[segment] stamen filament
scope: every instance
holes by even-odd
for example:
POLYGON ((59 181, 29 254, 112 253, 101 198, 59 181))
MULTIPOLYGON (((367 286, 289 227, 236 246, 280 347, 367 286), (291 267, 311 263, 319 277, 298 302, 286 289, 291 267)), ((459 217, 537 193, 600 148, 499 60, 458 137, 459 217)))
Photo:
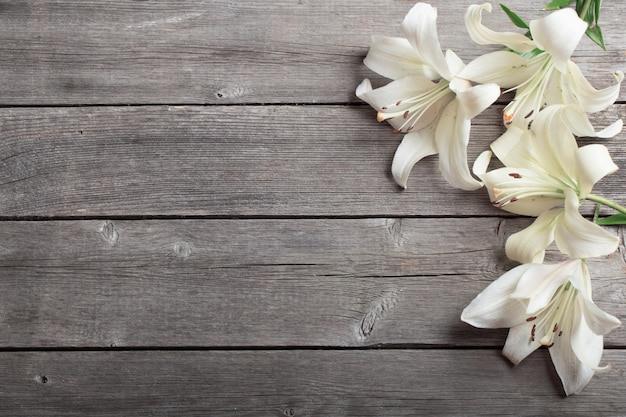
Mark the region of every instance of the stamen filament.
POLYGON ((435 87, 419 95, 402 100, 390 105, 384 106, 378 111, 377 119, 379 122, 397 117, 401 117, 405 121, 399 126, 395 130, 399 132, 407 132, 413 129, 417 123, 430 108, 440 100, 452 92, 449 88, 449 82, 446 80, 440 80, 435 87), (394 107, 398 108, 395 111, 390 109, 394 107))

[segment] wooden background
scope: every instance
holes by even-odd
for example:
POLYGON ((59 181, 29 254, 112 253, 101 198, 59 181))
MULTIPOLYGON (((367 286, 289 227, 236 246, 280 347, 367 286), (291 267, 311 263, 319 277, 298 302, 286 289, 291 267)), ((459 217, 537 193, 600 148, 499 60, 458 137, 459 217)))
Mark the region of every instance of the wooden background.
MULTIPOLYGON (((505 239, 530 221, 490 208, 485 190, 469 193, 452 189, 438 175, 436 158, 427 158, 414 169, 405 192, 396 187, 388 170, 400 137, 375 120, 375 112, 353 95, 358 83, 369 76, 377 86, 385 82, 362 65, 372 34, 400 35, 400 23, 414 2, 402 0, 246 0, 163 0, 157 1, 15 0, 0 2, 0 410, 1 416, 257 416, 626 415, 626 330, 623 326, 606 337, 603 363, 611 362, 612 370, 595 376, 582 395, 565 398, 546 349, 541 349, 515 368, 500 354, 507 330, 477 330, 459 320, 463 307, 491 281, 515 265, 502 253, 505 239)), ((612 84, 612 70, 626 70, 624 2, 605 2, 601 21, 609 51, 605 53, 585 38, 573 57, 596 88, 612 84)), ((625 247, 612 255, 590 262, 597 305, 626 322, 625 247)), ((437 1, 441 44, 452 48, 466 61, 495 48, 472 45, 461 20, 469 1, 437 1)), ((475 119, 470 153, 473 158, 500 134, 500 103, 475 119)), ((598 184, 594 192, 626 203, 626 173, 621 171, 598 184)), ((529 20, 543 16, 541 0, 508 0, 506 4, 529 20)), ((626 171, 625 133, 606 141, 617 164, 626 171)), ((623 92, 615 106, 593 118, 601 126, 626 115, 623 92)), ((493 28, 512 30, 496 4, 486 21, 493 28)))

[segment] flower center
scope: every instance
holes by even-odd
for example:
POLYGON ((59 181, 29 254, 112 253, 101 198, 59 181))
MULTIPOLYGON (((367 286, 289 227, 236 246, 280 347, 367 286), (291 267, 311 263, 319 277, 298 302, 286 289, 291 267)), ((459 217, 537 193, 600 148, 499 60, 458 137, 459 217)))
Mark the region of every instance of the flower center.
POLYGON ((507 91, 517 90, 515 97, 505 108, 503 114, 504 123, 508 126, 514 123, 515 119, 521 115, 526 121, 525 125, 546 105, 545 100, 545 93, 550 82, 552 73, 555 69, 550 55, 544 52, 531 59, 528 65, 538 67, 533 76, 529 78, 521 84, 507 91))
POLYGON ((521 199, 538 198, 545 198, 564 199, 564 194, 560 182, 547 175, 533 175, 532 178, 527 178, 516 171, 512 171, 508 174, 510 180, 497 183, 492 189, 492 195, 494 199, 491 204, 498 208, 502 208, 509 204, 517 201, 521 199))
POLYGON ((558 288, 548 305, 539 311, 537 315, 527 318, 528 323, 537 319, 537 323, 533 324, 531 331, 531 341, 535 342, 535 338, 541 336, 539 343, 548 347, 552 347, 554 343, 554 338, 562 335, 564 330, 569 330, 576 298, 578 294, 578 290, 571 285, 571 281, 558 288))
POLYGON ((417 127, 422 128, 426 126, 419 126, 419 122, 421 122, 425 119, 430 120, 434 119, 432 112, 437 112, 438 109, 432 109, 433 106, 448 95, 453 93, 449 86, 449 81, 442 79, 433 88, 415 96, 410 98, 398 101, 395 103, 382 107, 377 114, 377 120, 380 122, 391 119, 398 118, 404 119, 401 123, 395 123, 395 132, 409 132, 417 127))

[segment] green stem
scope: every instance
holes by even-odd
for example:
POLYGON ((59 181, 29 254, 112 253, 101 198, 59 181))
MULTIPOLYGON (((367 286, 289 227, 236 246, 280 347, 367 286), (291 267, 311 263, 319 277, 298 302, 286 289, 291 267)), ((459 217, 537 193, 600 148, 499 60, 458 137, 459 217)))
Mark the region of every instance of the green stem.
POLYGON ((604 205, 613 209, 621 213, 626 215, 626 207, 620 205, 610 200, 603 197, 592 194, 588 194, 586 198, 588 200, 604 205))
POLYGON ((585 17, 587 13, 591 3, 591 0, 585 0, 585 1, 579 13, 578 14, 581 19, 585 20, 585 17))

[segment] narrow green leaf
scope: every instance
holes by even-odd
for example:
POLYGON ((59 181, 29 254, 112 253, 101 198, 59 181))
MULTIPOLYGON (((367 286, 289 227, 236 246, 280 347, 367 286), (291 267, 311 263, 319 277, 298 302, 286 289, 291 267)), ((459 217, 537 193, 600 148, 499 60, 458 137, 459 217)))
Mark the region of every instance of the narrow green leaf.
POLYGON ((521 56, 526 59, 530 59, 538 55, 544 51, 538 48, 534 48, 534 49, 528 52, 521 53, 517 53, 521 56))
POLYGON ((514 25, 520 28, 525 29, 529 29, 529 25, 520 17, 515 13, 511 11, 508 7, 501 3, 500 4, 500 5, 503 10, 507 15, 514 25))
POLYGON ((579 15, 581 11, 584 3, 584 0, 576 0, 576 10, 579 15))
POLYGON ((598 219, 596 223, 599 225, 605 225, 603 226, 614 225, 626 225, 626 214, 620 213, 604 218, 600 219, 598 219))
POLYGON ((546 6, 545 6, 544 10, 554 10, 562 8, 574 2, 576 0, 553 0, 546 6))
POLYGON ((602 32, 600 26, 596 25, 596 26, 592 28, 588 28, 586 31, 586 35, 604 50, 606 50, 606 47, 603 38, 602 32))
POLYGON ((600 12, 602 1, 603 0, 596 0, 594 4, 594 11, 595 17, 594 15, 595 20, 594 22, 596 27, 598 24, 598 20, 600 16, 600 12))

